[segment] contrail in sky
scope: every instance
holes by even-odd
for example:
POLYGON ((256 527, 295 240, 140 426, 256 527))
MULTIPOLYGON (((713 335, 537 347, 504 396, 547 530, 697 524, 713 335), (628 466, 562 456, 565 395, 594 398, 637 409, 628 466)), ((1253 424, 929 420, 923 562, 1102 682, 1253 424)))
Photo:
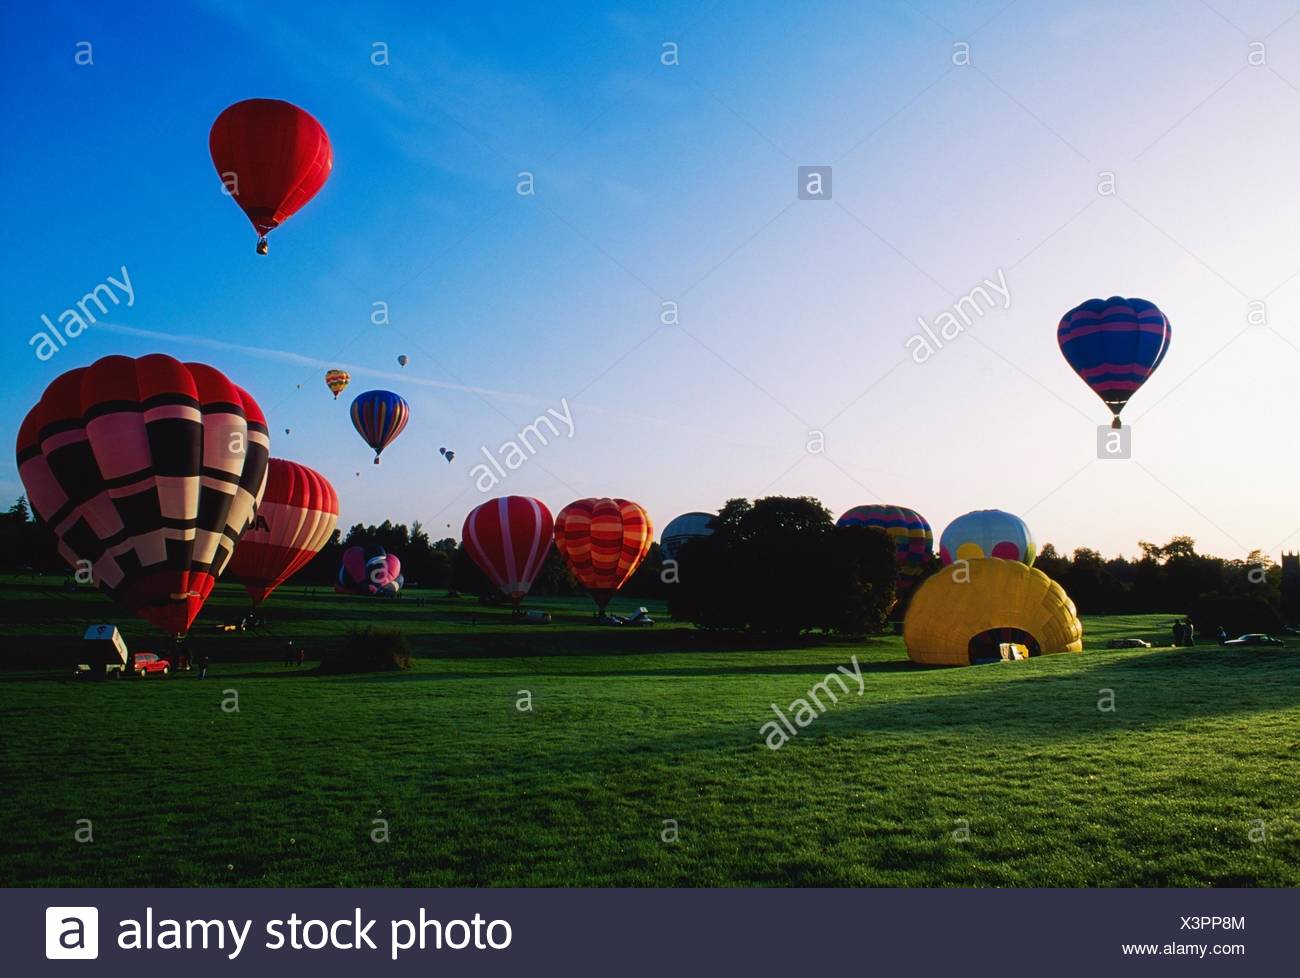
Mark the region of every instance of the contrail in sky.
POLYGON ((395 381, 410 385, 416 385, 530 402, 548 403, 548 399, 543 397, 459 384, 420 377, 409 372, 395 373, 337 361, 328 361, 290 351, 235 343, 198 336, 174 334, 102 322, 95 323, 95 328, 125 335, 224 350, 264 359, 323 369, 343 369, 351 374, 395 381))

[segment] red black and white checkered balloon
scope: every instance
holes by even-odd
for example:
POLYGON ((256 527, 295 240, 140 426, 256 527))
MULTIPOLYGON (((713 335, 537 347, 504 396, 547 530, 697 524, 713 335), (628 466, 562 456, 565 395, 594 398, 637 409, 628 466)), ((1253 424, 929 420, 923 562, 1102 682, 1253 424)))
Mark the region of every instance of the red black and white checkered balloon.
POLYGON ((16 446, 19 473, 35 513, 56 535, 59 552, 79 576, 83 574, 122 606, 171 634, 186 633, 226 566, 265 489, 270 440, 264 415, 254 399, 215 368, 156 354, 136 359, 114 355, 65 373, 52 382, 21 424, 16 446))

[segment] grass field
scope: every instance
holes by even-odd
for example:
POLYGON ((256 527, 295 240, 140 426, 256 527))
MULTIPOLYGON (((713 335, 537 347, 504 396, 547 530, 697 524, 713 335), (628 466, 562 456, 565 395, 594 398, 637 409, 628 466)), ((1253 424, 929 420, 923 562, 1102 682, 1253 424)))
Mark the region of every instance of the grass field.
MULTIPOLYGON (((557 614, 551 626, 519 626, 471 601, 414 594, 395 602, 283 593, 270 599, 267 636, 199 634, 214 663, 207 682, 191 674, 107 683, 68 680, 61 666, 87 623, 115 620, 135 649, 164 648, 99 595, 0 578, 0 785, 0 885, 705 885, 1102 886, 1300 885, 1300 649, 1104 651, 1106 639, 1123 635, 1166 642, 1169 617, 1088 619, 1086 653, 967 669, 915 669, 895 636, 782 649, 739 649, 671 622, 640 630, 593 627, 585 601, 532 602, 557 614), (383 619, 407 630, 418 662, 410 673, 338 677, 269 662, 288 636, 318 652, 351 624, 383 619), (765 746, 761 725, 855 655, 864 681, 776 752, 765 746), (90 819, 94 842, 77 842, 78 819, 90 819), (1105 690, 1113 691, 1114 712, 1098 710, 1105 690)), ((199 620, 210 624, 242 608, 242 591, 223 587, 199 620)))

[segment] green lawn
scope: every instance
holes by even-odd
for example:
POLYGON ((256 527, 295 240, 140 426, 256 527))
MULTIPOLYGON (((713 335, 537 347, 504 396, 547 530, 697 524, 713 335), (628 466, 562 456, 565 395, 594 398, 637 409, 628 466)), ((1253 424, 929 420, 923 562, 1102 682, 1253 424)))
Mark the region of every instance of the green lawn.
MULTIPOLYGON (((1300 885, 1300 650, 1103 650, 1107 638, 1123 635, 1166 641, 1168 617, 1090 619, 1085 654, 963 669, 912 668, 896 636, 768 650, 739 649, 672 623, 634 631, 591 626, 584 601, 534 602, 557 612, 551 626, 520 626, 470 600, 411 595, 395 603, 292 592, 271 598, 268 636, 198 634, 215 661, 211 675, 95 683, 32 667, 71 654, 84 625, 106 619, 122 625, 134 648, 163 648, 99 596, 0 578, 0 779, 0 885, 741 885, 1065 886, 1300 885), (411 673, 337 678, 264 661, 289 637, 323 649, 351 622, 391 620, 408 632, 419 662, 411 673), (856 655, 864 681, 776 752, 764 745, 761 724, 856 655), (77 819, 91 819, 94 842, 76 842, 77 819), (1102 690, 1113 690, 1115 712, 1098 710, 1102 690), (372 841, 378 819, 386 820, 389 841, 372 841), (526 690, 533 710, 517 709, 526 690)), ((242 592, 223 588, 199 622, 236 615, 242 592)))

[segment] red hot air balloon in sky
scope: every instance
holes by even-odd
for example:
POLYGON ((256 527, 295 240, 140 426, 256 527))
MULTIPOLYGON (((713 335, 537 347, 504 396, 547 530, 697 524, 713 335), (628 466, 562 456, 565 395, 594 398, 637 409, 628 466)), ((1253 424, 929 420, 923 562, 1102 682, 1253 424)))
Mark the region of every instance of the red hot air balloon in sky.
POLYGON ((617 498, 589 498, 570 503, 555 518, 555 539, 557 548, 577 578, 588 590, 602 613, 613 596, 632 575, 648 553, 653 537, 653 527, 646 511, 637 503, 617 498))
POLYGON ((223 571, 264 490, 270 441, 264 416, 254 399, 213 367, 152 354, 138 359, 114 355, 56 377, 22 422, 17 443, 18 470, 36 514, 52 529, 64 559, 127 609, 175 636, 187 631, 223 571))
POLYGON ((311 114, 285 101, 270 99, 250 99, 230 105, 218 117, 210 130, 210 155, 227 192, 245 212, 258 234, 257 253, 267 254, 266 235, 305 205, 324 185, 332 169, 332 150, 326 131, 311 114))
POLYGON ((533 498, 515 495, 493 499, 477 507, 468 514, 462 530, 462 540, 467 551, 474 561, 503 593, 509 596, 517 608, 543 566, 551 541, 554 527, 552 515, 544 504, 533 498))
POLYGON ((312 469, 294 462, 274 458, 269 460, 265 492, 250 526, 241 537, 226 575, 245 586, 254 605, 260 604, 282 583, 305 566, 329 540, 338 522, 339 504, 334 487, 321 475, 312 469))

